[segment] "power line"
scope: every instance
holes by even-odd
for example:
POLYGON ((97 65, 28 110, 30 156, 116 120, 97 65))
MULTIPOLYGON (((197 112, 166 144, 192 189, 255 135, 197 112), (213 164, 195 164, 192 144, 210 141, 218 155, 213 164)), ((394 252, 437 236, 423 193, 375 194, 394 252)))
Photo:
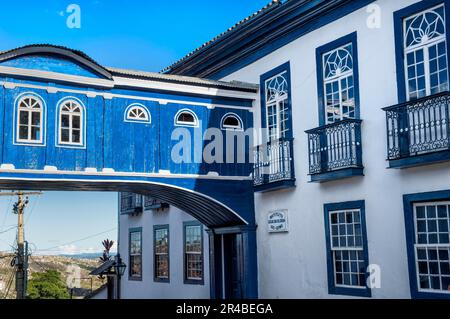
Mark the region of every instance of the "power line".
POLYGON ((7 219, 8 213, 10 210, 9 208, 12 202, 13 198, 12 196, 11 196, 6 208, 8 209, 5 212, 5 214, 3 220, 2 225, 0 229, 4 229, 3 228, 5 225, 7 219))
POLYGON ((36 260, 30 255, 31 256, 29 256, 32 261, 38 265, 41 269, 45 271, 49 270, 49 268, 43 265, 39 262, 36 260))
POLYGON ((37 197, 36 201, 33 202, 33 206, 32 206, 30 211, 25 222, 25 224, 29 224, 28 223, 30 219, 32 214, 33 214, 35 208, 39 202, 39 201, 41 197, 39 197, 41 196, 37 197))
POLYGON ((6 233, 12 230, 17 228, 17 225, 16 225, 14 226, 13 226, 7 229, 0 232, 0 234, 6 233))
POLYGON ((68 245, 82 241, 99 236, 100 235, 110 232, 114 230, 117 230, 117 227, 114 227, 114 228, 98 233, 92 235, 79 239, 69 242, 61 244, 60 245, 44 249, 37 249, 36 252, 49 251, 51 251, 60 248, 61 246, 65 246, 68 245))

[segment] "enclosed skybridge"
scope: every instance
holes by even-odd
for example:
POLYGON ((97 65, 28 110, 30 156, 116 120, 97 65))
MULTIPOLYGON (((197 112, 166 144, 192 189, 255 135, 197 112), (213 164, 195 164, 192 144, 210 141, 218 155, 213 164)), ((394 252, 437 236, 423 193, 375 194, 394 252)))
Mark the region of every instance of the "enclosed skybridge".
POLYGON ((211 265, 211 297, 216 298, 225 297, 222 285, 228 275, 221 270, 226 254, 222 252, 224 234, 233 234, 230 244, 240 250, 241 259, 236 275, 243 286, 242 297, 252 298, 257 296, 255 223, 250 156, 252 137, 247 132, 253 128, 252 106, 257 94, 257 87, 251 84, 222 82, 186 77, 103 67, 81 52, 62 47, 47 45, 32 45, 0 53, 0 132, 0 189, 67 190, 133 192, 151 196, 171 204, 191 214, 210 229, 211 265))

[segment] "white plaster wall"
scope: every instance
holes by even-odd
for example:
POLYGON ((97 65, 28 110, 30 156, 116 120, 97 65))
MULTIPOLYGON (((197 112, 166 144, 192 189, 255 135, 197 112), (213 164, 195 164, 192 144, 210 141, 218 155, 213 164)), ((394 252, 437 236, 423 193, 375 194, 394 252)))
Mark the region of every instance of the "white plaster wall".
POLYGON ((129 234, 129 228, 142 227, 142 244, 143 272, 142 281, 138 281, 128 280, 128 269, 122 280, 122 298, 127 299, 189 299, 202 298, 207 299, 210 297, 209 278, 209 245, 207 233, 204 230, 204 285, 200 285, 184 284, 183 279, 184 270, 183 267, 183 222, 196 220, 192 217, 171 205, 168 210, 161 212, 146 211, 142 214, 135 216, 123 215, 119 216, 120 220, 119 240, 120 244, 119 250, 122 257, 129 266, 128 256, 129 234), (170 283, 153 282, 153 225, 169 225, 170 283))
MULTIPOLYGON (((381 29, 369 29, 365 23, 369 15, 364 8, 298 39, 222 80, 236 80, 258 83, 260 75, 288 61, 291 63, 293 128, 295 140, 295 168, 297 185, 294 189, 255 195, 258 243, 259 293, 261 298, 301 298, 336 297, 328 296, 323 204, 328 203, 361 200, 365 200, 369 255, 370 262, 381 266, 382 276, 381 289, 373 289, 373 298, 410 298, 402 198, 404 194, 450 189, 450 163, 439 164, 403 170, 387 169, 386 154, 386 136, 385 113, 380 108, 398 103, 394 43, 393 12, 418 1, 412 0, 381 0, 376 2, 381 8, 381 29), (309 183, 307 135, 304 131, 318 126, 317 76, 315 49, 356 30, 358 34, 361 116, 363 123, 362 133, 365 176, 321 184, 309 183), (286 234, 268 234, 266 226, 267 213, 274 209, 289 209, 290 232, 286 234)), ((260 106, 258 101, 255 108, 255 122, 260 123, 260 106)))

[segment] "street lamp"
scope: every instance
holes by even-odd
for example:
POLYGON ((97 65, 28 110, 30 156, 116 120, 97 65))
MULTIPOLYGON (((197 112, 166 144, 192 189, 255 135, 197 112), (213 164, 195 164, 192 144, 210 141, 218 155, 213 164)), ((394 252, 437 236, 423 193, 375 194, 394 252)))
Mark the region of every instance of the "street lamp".
POLYGON ((117 254, 113 268, 117 278, 117 299, 120 299, 121 297, 120 290, 121 282, 121 278, 124 274, 125 273, 126 265, 122 260, 120 256, 120 254, 117 254))
POLYGON ((116 261, 114 265, 114 269, 116 274, 121 277, 122 276, 124 275, 126 267, 126 266, 125 262, 124 264, 120 256, 120 254, 119 253, 116 257, 116 261))

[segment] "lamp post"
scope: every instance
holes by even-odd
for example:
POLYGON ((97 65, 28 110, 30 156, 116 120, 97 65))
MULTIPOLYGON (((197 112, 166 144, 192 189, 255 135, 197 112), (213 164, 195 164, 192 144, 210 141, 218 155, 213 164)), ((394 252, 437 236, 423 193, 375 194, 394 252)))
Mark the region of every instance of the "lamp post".
POLYGON ((119 253, 118 255, 117 253, 115 260, 114 266, 114 271, 116 275, 117 279, 117 289, 116 293, 117 299, 121 299, 121 290, 120 292, 121 284, 121 278, 124 274, 125 273, 126 265, 122 260, 119 253))

